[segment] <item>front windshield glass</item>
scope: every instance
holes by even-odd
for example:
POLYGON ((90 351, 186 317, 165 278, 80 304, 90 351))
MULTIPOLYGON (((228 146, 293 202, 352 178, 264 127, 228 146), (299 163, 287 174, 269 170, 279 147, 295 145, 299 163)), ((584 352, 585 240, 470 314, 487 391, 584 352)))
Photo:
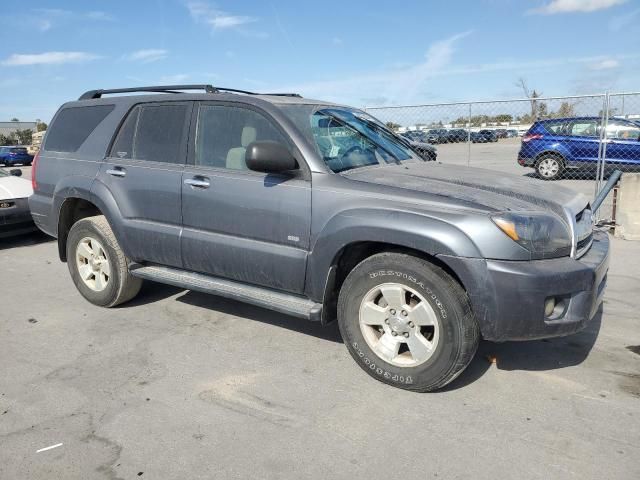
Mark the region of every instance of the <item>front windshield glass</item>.
POLYGON ((409 146, 397 137, 375 118, 361 111, 340 107, 315 107, 307 105, 286 105, 281 109, 292 118, 300 130, 311 140, 317 151, 332 171, 338 172, 366 166, 394 163, 417 158, 409 146))

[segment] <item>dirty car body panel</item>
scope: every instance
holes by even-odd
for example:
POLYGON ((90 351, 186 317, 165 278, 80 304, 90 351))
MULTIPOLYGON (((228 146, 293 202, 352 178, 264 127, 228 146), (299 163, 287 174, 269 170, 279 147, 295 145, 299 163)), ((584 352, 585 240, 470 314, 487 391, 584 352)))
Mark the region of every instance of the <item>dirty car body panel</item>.
MULTIPOLYGON (((493 340, 519 340, 568 334, 578 330, 593 318, 602 299, 608 265, 608 241, 602 233, 579 239, 579 217, 589 208, 587 198, 560 186, 541 185, 534 180, 477 169, 445 166, 413 156, 405 160, 336 171, 329 166, 314 143, 314 132, 307 128, 308 115, 318 111, 340 111, 365 116, 354 109, 296 97, 256 95, 182 93, 178 95, 146 95, 76 101, 63 105, 52 122, 66 109, 91 105, 112 107, 74 152, 49 151, 46 136, 37 169, 38 188, 29 202, 36 222, 43 231, 59 237, 60 214, 67 199, 80 198, 92 203, 107 218, 122 249, 134 263, 165 265, 212 275, 311 300, 325 307, 335 284, 334 272, 343 252, 354 245, 375 243, 416 253, 445 266, 463 286, 468 295, 483 337, 493 340), (299 163, 299 171, 287 176, 199 167, 192 162, 197 143, 198 108, 212 102, 256 111, 277 127, 299 163), (116 134, 129 113, 140 104, 182 102, 191 106, 179 159, 169 166, 155 166, 110 154, 116 134), (492 216, 505 212, 551 215, 569 231, 572 252, 558 257, 534 258, 531 252, 498 229, 492 216), (557 317, 545 318, 544 305, 548 297, 557 297, 563 306, 557 317), (124 179, 108 172, 120 169, 139 169, 124 179), (128 188, 122 180, 132 180, 138 179, 128 188), (167 191, 156 191, 157 184, 167 191)), ((330 129, 326 122, 318 122, 315 130, 330 129)), ((375 130, 374 120, 365 118, 375 130)), ((329 144, 328 152, 339 148, 329 144)))

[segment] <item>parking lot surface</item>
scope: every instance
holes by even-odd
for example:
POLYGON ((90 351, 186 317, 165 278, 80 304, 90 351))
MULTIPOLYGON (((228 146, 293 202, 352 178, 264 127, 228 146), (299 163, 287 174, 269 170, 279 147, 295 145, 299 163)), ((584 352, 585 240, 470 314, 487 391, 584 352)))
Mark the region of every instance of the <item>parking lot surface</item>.
MULTIPOLYGON (((584 331, 570 337, 540 341, 500 344, 483 342, 471 366, 441 393, 418 394, 391 388, 371 379, 354 363, 342 343, 336 324, 326 327, 213 296, 147 282, 135 301, 107 311, 83 300, 72 283, 65 264, 58 261, 56 243, 44 235, 36 234, 0 242, 0 479, 89 478, 191 478, 463 478, 486 479, 589 478, 625 479, 640 478, 640 332, 637 313, 640 309, 640 244, 613 239, 608 288, 602 310, 584 331)), ((485 158, 507 169, 507 154, 500 158, 493 149, 485 158)), ((591 194, 594 183, 573 181, 572 185, 583 185, 591 194)), ((527 173, 510 158, 517 173, 527 173)), ((460 144, 440 148, 463 148, 460 144)))

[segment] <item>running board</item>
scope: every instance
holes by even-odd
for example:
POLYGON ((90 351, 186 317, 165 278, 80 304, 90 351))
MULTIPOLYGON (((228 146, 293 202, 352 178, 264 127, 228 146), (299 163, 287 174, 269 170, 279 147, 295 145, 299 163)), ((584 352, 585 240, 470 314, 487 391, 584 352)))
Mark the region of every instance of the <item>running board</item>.
POLYGON ((244 284, 230 280, 164 266, 149 266, 133 263, 129 267, 131 275, 144 279, 172 285, 182 288, 216 295, 244 302, 293 316, 319 322, 322 315, 322 305, 301 296, 279 292, 257 286, 244 284))

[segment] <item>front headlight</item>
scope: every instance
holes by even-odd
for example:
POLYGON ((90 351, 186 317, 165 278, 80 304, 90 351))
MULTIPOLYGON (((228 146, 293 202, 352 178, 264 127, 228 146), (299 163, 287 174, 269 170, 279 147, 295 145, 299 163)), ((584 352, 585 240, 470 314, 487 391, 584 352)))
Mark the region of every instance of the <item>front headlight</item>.
POLYGON ((535 259, 551 258, 570 255, 572 244, 571 234, 566 224, 554 215, 529 213, 517 213, 507 212, 492 216, 493 222, 509 237, 529 251, 535 259))

